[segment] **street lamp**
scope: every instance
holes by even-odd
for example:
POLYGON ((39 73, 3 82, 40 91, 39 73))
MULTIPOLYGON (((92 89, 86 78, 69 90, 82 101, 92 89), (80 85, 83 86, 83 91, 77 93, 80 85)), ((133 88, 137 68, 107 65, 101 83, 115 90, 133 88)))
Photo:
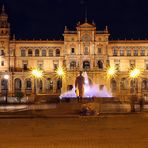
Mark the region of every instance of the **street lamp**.
POLYGON ((136 68, 132 69, 129 73, 130 78, 133 80, 133 90, 134 88, 133 92, 135 95, 136 91, 136 81, 135 80, 139 77, 141 73, 140 69, 136 68))
POLYGON ((31 74, 33 76, 34 80, 34 93, 36 96, 36 81, 37 83, 36 79, 41 79, 43 76, 43 71, 39 69, 35 68, 36 69, 32 69, 31 74))
POLYGON ((58 67, 56 71, 57 76, 60 80, 60 87, 59 85, 60 89, 60 93, 61 93, 62 83, 62 78, 66 77, 65 76, 65 71, 63 67, 58 67))
POLYGON ((117 72, 117 70, 113 65, 112 67, 108 67, 107 70, 107 78, 110 78, 108 79, 115 77, 117 72))
POLYGON ((131 112, 135 112, 135 104, 134 106, 136 99, 135 101, 136 95, 136 85, 137 87, 136 82, 135 80, 139 77, 141 73, 140 69, 136 68, 135 68, 133 69, 129 72, 129 76, 133 81, 133 90, 132 95, 133 93, 131 100, 131 112), (135 94, 135 98, 134 96, 135 94))
POLYGON ((6 88, 5 93, 6 102, 7 104, 8 92, 8 83, 9 75, 7 74, 4 75, 5 85, 5 90, 6 88))

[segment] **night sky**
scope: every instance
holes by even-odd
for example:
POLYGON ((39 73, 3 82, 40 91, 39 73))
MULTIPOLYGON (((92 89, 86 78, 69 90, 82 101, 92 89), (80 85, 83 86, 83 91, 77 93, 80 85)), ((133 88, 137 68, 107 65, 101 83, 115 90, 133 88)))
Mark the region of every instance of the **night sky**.
POLYGON ((64 30, 65 24, 71 30, 75 30, 76 25, 78 21, 84 22, 85 18, 85 5, 87 5, 88 15, 88 21, 92 23, 93 19, 97 26, 97 30, 103 30, 107 24, 110 34, 111 34, 110 39, 132 39, 130 38, 137 39, 148 39, 148 4, 147 0, 86 0, 27 0, 1 0, 0 5, 5 4, 6 11, 9 16, 9 21, 11 25, 11 34, 15 34, 17 39, 59 39, 63 39, 62 35, 64 30))

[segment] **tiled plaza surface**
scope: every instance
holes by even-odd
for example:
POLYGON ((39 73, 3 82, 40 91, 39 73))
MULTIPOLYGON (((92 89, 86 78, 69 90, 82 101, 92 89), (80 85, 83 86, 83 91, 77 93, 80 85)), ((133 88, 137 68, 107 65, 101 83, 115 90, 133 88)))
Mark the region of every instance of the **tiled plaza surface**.
POLYGON ((0 121, 0 148, 148 148, 148 114, 144 113, 137 113, 139 114, 117 115, 100 115, 100 117, 90 117, 68 118, 10 118, 12 119, 6 118, 1 118, 0 121))

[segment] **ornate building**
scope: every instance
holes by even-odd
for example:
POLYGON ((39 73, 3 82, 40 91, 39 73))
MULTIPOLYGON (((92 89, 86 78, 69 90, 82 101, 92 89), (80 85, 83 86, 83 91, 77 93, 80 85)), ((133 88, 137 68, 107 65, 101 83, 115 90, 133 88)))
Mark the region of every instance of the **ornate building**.
POLYGON ((138 94, 146 94, 148 91, 148 40, 119 40, 109 41, 109 34, 107 26, 103 31, 97 31, 95 23, 90 23, 86 22, 82 24, 78 23, 76 27, 76 31, 70 31, 66 26, 64 32, 64 41, 34 40, 16 40, 14 36, 12 40, 10 38, 10 26, 8 22, 8 17, 3 7, 2 11, 0 15, 0 83, 0 94, 3 95, 3 91, 7 88, 4 77, 5 73, 9 75, 8 85, 9 95, 13 94, 18 91, 22 91, 27 95, 34 94, 34 81, 30 74, 30 68, 37 67, 43 70, 46 76, 42 80, 38 80, 37 87, 38 88, 37 93, 42 94, 57 94, 60 89, 61 80, 56 77, 55 69, 59 66, 65 67, 66 73, 66 77, 62 81, 62 92, 66 91, 71 88, 75 81, 75 79, 81 69, 82 70, 87 71, 90 80, 95 83, 99 85, 105 85, 108 89, 112 91, 114 95, 125 94, 129 94, 133 91, 133 87, 135 87, 138 94), (134 83, 129 77, 129 71, 131 67, 136 67, 141 69, 143 71, 140 77, 138 77, 134 83), (106 69, 109 65, 116 67, 118 71, 116 77, 111 79, 106 79, 106 69))

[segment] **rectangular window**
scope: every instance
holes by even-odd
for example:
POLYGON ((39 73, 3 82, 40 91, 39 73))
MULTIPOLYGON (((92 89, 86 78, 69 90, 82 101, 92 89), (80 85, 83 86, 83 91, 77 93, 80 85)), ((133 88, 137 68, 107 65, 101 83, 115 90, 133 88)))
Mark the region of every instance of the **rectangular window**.
POLYGON ((1 56, 5 55, 4 54, 4 50, 1 50, 0 53, 1 56))
POLYGON ((138 56, 138 50, 136 48, 134 51, 134 56, 138 56))
POLYGON ((143 48, 141 51, 141 56, 145 56, 145 50, 143 48))
POLYGON ((127 51, 127 56, 131 56, 131 50, 129 48, 127 51))
POLYGON ((43 68, 43 61, 38 61, 37 63, 37 67, 42 70, 43 68))
POLYGON ((130 67, 132 70, 135 66, 135 60, 130 60, 130 67))
POLYGON ((117 49, 113 49, 113 56, 117 56, 118 52, 117 54, 117 49))
POLYGON ((28 69, 28 61, 27 60, 23 60, 22 63, 22 67, 24 71, 27 71, 28 69))
POLYGON ((42 50, 42 56, 46 56, 46 50, 42 50))
POLYGON ((26 51, 25 50, 21 50, 21 55, 22 57, 26 56, 26 51))
POLYGON ((101 54, 102 52, 101 48, 98 48, 98 54, 101 54))
POLYGON ((119 64, 115 64, 115 67, 118 72, 120 68, 120 65, 119 64))
POLYGON ((55 71, 58 67, 58 64, 54 64, 54 69, 55 71))
POLYGON ((1 66, 4 66, 4 61, 1 61, 1 66))
POLYGON ((124 56, 124 50, 122 48, 120 51, 120 56, 124 56))
POLYGON ((53 50, 51 48, 49 51, 49 57, 53 57, 53 50))
POLYGON ((26 71, 28 70, 28 64, 23 64, 23 70, 26 71))
POLYGON ((145 66, 146 70, 148 70, 148 64, 147 62, 145 66))
POLYGON ((71 48, 71 53, 74 54, 75 52, 75 48, 71 48))
POLYGON ((89 49, 90 48, 86 47, 84 49, 84 55, 88 55, 89 53, 89 49))

